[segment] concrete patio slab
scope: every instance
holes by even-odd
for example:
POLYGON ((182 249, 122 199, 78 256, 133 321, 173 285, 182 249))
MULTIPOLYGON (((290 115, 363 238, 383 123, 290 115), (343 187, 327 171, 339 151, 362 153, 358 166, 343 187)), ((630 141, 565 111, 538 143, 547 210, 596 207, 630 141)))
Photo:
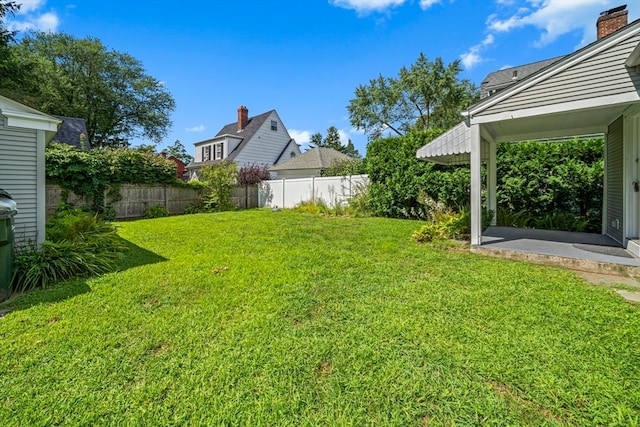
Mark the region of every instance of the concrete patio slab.
POLYGON ((575 270, 606 274, 620 275, 640 278, 640 259, 629 252, 612 239, 604 235, 587 233, 576 233, 560 231, 528 229, 495 226, 487 228, 482 237, 482 246, 472 246, 471 251, 491 256, 520 260, 563 267, 575 270))

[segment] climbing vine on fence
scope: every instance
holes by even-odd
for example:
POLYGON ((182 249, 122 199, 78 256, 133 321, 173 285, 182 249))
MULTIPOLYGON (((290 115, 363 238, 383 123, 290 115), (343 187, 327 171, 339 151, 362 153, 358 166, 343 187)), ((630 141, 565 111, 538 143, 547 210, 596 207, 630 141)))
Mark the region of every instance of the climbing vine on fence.
POLYGON ((134 149, 103 149, 88 151, 81 151, 71 146, 62 144, 51 144, 46 150, 46 175, 47 183, 60 185, 64 190, 71 191, 78 195, 86 197, 92 210, 102 213, 105 209, 105 189, 110 202, 117 201, 119 194, 118 189, 121 184, 177 184, 175 163, 153 153, 145 152, 134 149))

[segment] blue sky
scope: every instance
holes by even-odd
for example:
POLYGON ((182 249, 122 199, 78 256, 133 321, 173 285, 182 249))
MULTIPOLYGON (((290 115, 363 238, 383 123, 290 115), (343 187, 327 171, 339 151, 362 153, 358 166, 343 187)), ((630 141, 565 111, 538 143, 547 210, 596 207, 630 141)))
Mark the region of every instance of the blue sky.
MULTIPOLYGON (((223 125, 236 121, 238 105, 247 105, 250 117, 275 108, 294 139, 303 145, 314 132, 325 134, 328 126, 337 126, 345 139, 349 137, 364 156, 366 148, 366 137, 351 127, 346 108, 357 86, 378 76, 395 77, 402 66, 410 66, 422 51, 431 59, 440 56, 448 63, 459 58, 465 67, 461 75, 478 85, 489 72, 505 67, 519 65, 569 53, 595 40, 595 23, 599 13, 624 3, 607 0, 499 0, 487 1, 439 0, 283 0, 276 2, 252 0, 239 1, 91 0, 18 0, 22 5, 21 13, 7 21, 10 27, 19 30, 34 29, 63 32, 79 37, 91 36, 100 39, 108 48, 131 54, 143 63, 148 73, 163 82, 176 101, 172 130, 159 149, 179 139, 191 153, 194 142, 213 137, 223 125)), ((629 22, 640 18, 640 3, 629 2, 629 22)), ((138 140, 133 143, 150 143, 138 140)))

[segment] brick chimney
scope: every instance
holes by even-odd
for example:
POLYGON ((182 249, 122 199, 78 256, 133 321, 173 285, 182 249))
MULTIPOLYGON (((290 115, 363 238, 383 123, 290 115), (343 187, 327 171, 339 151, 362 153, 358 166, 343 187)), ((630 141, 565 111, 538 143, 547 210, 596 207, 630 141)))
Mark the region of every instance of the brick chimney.
POLYGON ((628 22, 628 12, 626 9, 626 4, 612 9, 602 12, 599 17, 596 24, 597 30, 597 38, 598 40, 626 26, 628 22))
POLYGON ((238 132, 242 131, 246 126, 248 122, 248 108, 245 106, 240 106, 237 111, 238 117, 238 132))

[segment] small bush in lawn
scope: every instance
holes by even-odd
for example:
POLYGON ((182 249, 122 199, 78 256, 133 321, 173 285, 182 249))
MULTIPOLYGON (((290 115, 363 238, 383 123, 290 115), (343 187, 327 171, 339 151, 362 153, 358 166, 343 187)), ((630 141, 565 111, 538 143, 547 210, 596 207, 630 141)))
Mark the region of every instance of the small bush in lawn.
POLYGON ((31 243, 17 249, 12 284, 14 291, 25 291, 38 287, 46 287, 53 283, 77 277, 97 275, 107 272, 112 268, 120 253, 124 251, 124 247, 113 225, 101 219, 99 215, 78 210, 67 210, 58 213, 54 218, 47 223, 46 238, 40 249, 31 243))
POLYGON ((206 185, 206 189, 204 190, 203 203, 205 209, 210 212, 218 212, 232 210, 236 208, 232 201, 232 192, 236 182, 237 174, 237 167, 235 163, 222 162, 209 165, 205 165, 200 173, 202 180, 206 185))
POLYGON ((305 201, 301 202, 292 209, 298 212, 318 215, 319 214, 330 214, 331 210, 322 199, 319 199, 315 201, 305 201))
POLYGON ((147 207, 145 211, 145 218, 157 218, 166 217, 169 215, 167 210, 165 207, 158 205, 154 205, 147 207))
POLYGON ((463 212, 457 213, 451 211, 439 214, 435 219, 428 222, 412 234, 412 237, 418 242, 429 242, 435 240, 461 238, 466 234, 467 226, 464 214, 463 212))
POLYGON ((369 216, 371 215, 370 204, 370 199, 368 189, 368 184, 360 182, 358 182, 353 196, 349 198, 348 203, 345 209, 346 214, 352 216, 358 217, 369 216))

